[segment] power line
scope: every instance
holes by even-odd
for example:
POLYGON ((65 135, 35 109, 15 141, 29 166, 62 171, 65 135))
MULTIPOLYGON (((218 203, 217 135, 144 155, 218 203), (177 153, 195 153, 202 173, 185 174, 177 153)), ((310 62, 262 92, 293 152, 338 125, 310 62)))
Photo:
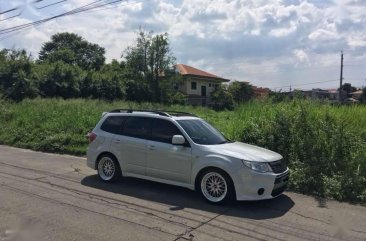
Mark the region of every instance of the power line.
POLYGON ((6 10, 2 12, 0 12, 0 14, 3 14, 15 11, 21 8, 19 6, 8 10, 6 10))
POLYGON ((339 81, 339 79, 334 79, 332 80, 320 81, 308 83, 300 84, 291 84, 283 86, 273 87, 267 87, 270 88, 275 89, 288 87, 292 86, 290 87, 299 86, 303 86, 315 84, 324 83, 330 82, 339 81))
MULTIPOLYGON (((1 38, 0 37, 0 41, 7 39, 19 33, 23 30, 23 31, 27 31, 30 30, 30 27, 46 22, 50 21, 59 17, 70 15, 72 15, 75 11, 75 14, 82 10, 87 10, 87 7, 91 7, 96 4, 104 0, 97 0, 90 3, 74 9, 70 11, 51 17, 40 20, 33 22, 12 27, 0 30, 0 36, 3 35, 8 35, 1 38)), ((33 1, 36 2, 40 2, 45 0, 36 0, 38 1, 33 1)))
POLYGON ((2 35, 16 31, 20 30, 47 22, 52 20, 58 18, 65 16, 71 15, 83 10, 92 5, 101 1, 103 0, 98 0, 93 2, 67 12, 47 18, 35 21, 30 23, 24 24, 19 25, 3 29, 0 30, 0 35, 2 35))
MULTIPOLYGON (((20 5, 16 7, 6 10, 2 12, 0 12, 0 15, 3 14, 11 12, 18 10, 22 8, 24 8, 24 4, 22 5, 20 5)), ((67 1, 68 0, 60 0, 60 1, 53 3, 40 7, 36 7, 36 9, 43 9, 48 7, 51 6, 67 1)), ((37 3, 45 1, 46 0, 36 0, 31 3, 33 4, 37 4, 37 3)), ((5 20, 7 19, 3 19, 2 21, 5 20)), ((8 19, 10 18, 6 18, 8 19)))
POLYGON ((21 12, 15 15, 2 19, 0 19, 0 23, 2 21, 4 21, 20 16, 22 14, 22 10, 21 12))
MULTIPOLYGON (((88 13, 100 11, 106 10, 119 8, 127 6, 134 5, 142 2, 140 1, 135 1, 137 2, 132 2, 117 6, 101 8, 96 9, 88 11, 89 12, 84 12, 84 13, 88 13)), ((82 14, 83 14, 83 13, 79 13, 82 14)))
POLYGON ((43 6, 40 7, 36 7, 36 9, 40 10, 45 8, 59 4, 63 2, 66 2, 68 0, 60 0, 60 1, 53 3, 43 6))
POLYGON ((366 67, 366 65, 364 64, 347 64, 342 66, 346 67, 366 67))
POLYGON ((98 0, 82 6, 74 9, 70 11, 50 17, 29 23, 15 26, 9 28, 1 29, 0 31, 0 35, 3 35, 8 34, 14 32, 18 32, 24 29, 39 25, 46 22, 59 18, 72 15, 83 12, 90 11, 90 10, 114 4, 120 2, 125 1, 127 0, 115 0, 111 2, 97 4, 102 1, 104 0, 98 0))
POLYGON ((339 96, 339 102, 342 102, 342 90, 343 74, 343 50, 341 52, 341 59, 340 74, 340 81, 339 96))
MULTIPOLYGON (((204 68, 208 68, 212 66, 220 66, 219 69, 227 69, 240 68, 240 66, 236 67, 224 67, 229 65, 234 66, 232 65, 236 66, 240 64, 247 65, 248 69, 252 68, 261 69, 257 71, 245 71, 246 74, 252 74, 267 72, 271 73, 282 72, 292 72, 303 71, 309 69, 316 69, 331 68, 335 68, 339 66, 338 64, 334 64, 322 66, 307 66, 293 67, 293 69, 282 69, 280 70, 274 68, 282 68, 287 67, 287 68, 291 65, 289 63, 269 64, 255 64, 248 62, 238 62, 234 61, 230 62, 225 63, 213 63, 200 65, 204 68), (263 69, 270 69, 270 71, 263 71, 263 69)), ((245 70, 245 67, 243 67, 243 70, 245 70)))

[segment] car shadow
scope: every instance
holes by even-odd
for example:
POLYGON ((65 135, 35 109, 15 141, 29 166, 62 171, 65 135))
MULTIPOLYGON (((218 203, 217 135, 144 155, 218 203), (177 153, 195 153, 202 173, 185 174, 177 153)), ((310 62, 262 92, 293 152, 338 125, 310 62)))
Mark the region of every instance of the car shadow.
POLYGON ((288 212, 295 204, 291 198, 285 194, 282 195, 274 199, 258 201, 237 201, 229 204, 221 205, 212 205, 203 200, 197 192, 185 188, 134 178, 123 178, 122 180, 115 183, 105 183, 100 180, 96 174, 91 176, 88 176, 81 180, 81 184, 85 186, 101 190, 155 202, 173 206, 169 209, 172 211, 182 210, 186 208, 201 210, 220 214, 225 213, 225 215, 230 216, 253 219, 256 220, 269 219, 282 216, 288 212))

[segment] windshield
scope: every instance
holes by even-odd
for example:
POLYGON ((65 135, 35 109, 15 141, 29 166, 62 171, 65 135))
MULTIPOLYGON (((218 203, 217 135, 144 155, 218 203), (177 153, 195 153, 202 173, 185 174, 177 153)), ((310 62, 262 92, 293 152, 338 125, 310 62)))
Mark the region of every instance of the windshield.
POLYGON ((182 127, 189 136, 196 144, 209 145, 223 144, 228 142, 228 140, 216 129, 205 121, 198 119, 191 119, 189 120, 179 120, 177 121, 182 127))

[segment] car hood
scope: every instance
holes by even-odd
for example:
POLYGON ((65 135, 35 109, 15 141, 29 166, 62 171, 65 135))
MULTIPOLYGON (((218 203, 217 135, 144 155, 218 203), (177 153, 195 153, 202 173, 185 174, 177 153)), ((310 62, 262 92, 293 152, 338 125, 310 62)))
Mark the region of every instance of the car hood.
POLYGON ((232 143, 228 143, 217 145, 215 145, 209 146, 211 152, 236 158, 250 161, 265 162, 269 162, 278 160, 282 158, 283 157, 279 154, 270 150, 256 146, 239 142, 234 142, 232 143))

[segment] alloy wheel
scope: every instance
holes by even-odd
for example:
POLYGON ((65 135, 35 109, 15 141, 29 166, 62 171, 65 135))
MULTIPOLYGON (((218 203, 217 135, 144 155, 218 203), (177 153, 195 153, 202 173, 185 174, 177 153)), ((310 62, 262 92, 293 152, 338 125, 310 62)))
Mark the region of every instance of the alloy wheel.
POLYGON ((228 189, 228 186, 226 181, 224 177, 220 174, 216 172, 208 172, 208 173, 204 175, 201 181, 201 189, 202 193, 207 200, 211 202, 217 203, 221 201, 226 197, 228 189))
POLYGON ((103 157, 99 162, 98 167, 98 171, 99 175, 104 181, 108 181, 112 179, 114 176, 116 169, 114 162, 110 157, 103 157))

